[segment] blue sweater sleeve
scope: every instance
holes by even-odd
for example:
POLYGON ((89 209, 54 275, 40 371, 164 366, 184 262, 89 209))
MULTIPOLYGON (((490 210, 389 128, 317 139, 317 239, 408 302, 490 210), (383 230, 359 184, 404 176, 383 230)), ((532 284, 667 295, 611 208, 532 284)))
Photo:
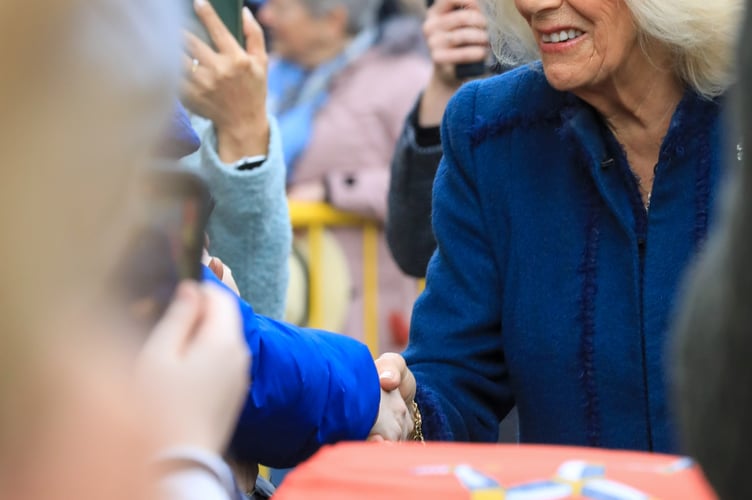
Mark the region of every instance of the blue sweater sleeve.
MULTIPOLYGON (((435 181, 433 195, 433 225, 438 247, 428 266, 426 288, 414 307, 409 344, 404 356, 417 381, 416 399, 421 409, 426 439, 438 440, 475 441, 497 441, 498 423, 514 404, 504 360, 501 335, 502 281, 489 237, 490 231, 504 231, 504 227, 488 227, 481 200, 478 194, 478 184, 483 182, 475 165, 477 152, 470 142, 469 132, 475 116, 476 82, 463 87, 453 98, 446 111, 442 131, 444 153, 435 181)), ((496 158, 487 161, 499 162, 496 158)))
MULTIPOLYGON (((323 445, 345 440, 360 440, 366 438, 377 417, 380 399, 380 385, 373 360, 366 346, 349 337, 322 331, 302 328, 257 315, 247 303, 238 297, 239 308, 242 314, 245 336, 252 355, 251 384, 231 445, 231 454, 236 460, 261 463, 273 467, 288 467, 296 465, 310 456, 323 445)), ((219 283, 215 276, 204 267, 205 280, 219 283)))

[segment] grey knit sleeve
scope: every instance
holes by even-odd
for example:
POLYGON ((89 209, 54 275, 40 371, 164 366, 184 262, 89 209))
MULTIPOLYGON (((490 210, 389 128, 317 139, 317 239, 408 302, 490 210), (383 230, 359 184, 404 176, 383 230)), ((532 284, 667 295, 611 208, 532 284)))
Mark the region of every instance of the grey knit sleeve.
POLYGON ((182 160, 186 167, 198 172, 208 181, 215 205, 208 227, 211 254, 221 259, 232 271, 242 297, 253 306, 257 313, 279 319, 283 317, 288 276, 288 259, 291 248, 291 230, 285 190, 286 171, 281 146, 279 130, 274 119, 270 117, 270 144, 266 161, 259 167, 246 171, 239 171, 224 164, 218 157, 216 135, 213 125, 206 120, 194 117, 193 124, 202 140, 200 151, 182 160))

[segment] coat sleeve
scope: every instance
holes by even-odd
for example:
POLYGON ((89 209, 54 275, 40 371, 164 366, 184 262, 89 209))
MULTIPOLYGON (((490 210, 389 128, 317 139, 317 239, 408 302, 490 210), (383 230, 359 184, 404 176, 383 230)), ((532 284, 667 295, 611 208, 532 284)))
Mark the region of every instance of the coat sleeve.
POLYGON ((419 100, 406 120, 392 159, 390 185, 388 195, 388 212, 385 231, 388 244, 394 258, 401 270, 412 277, 424 278, 428 262, 436 247, 431 220, 431 200, 434 179, 442 156, 441 144, 424 148, 417 144, 414 124, 419 100))
POLYGON ((453 98, 446 111, 442 127, 442 141, 444 152, 434 186, 433 201, 433 222, 438 248, 428 267, 426 289, 415 305, 411 325, 410 342, 404 356, 417 381, 417 399, 423 418, 426 439, 468 441, 497 441, 498 425, 514 404, 504 360, 501 333, 501 278, 488 237, 490 231, 504 231, 499 227, 486 227, 484 209, 477 187, 483 181, 474 162, 475 149, 470 144, 469 129, 474 120, 476 83, 471 83, 462 88, 453 98))
MULTIPOLYGON (((230 451, 233 458, 240 461, 261 463, 268 466, 283 468, 293 466, 308 458, 323 445, 345 440, 361 440, 366 438, 377 418, 380 399, 380 387, 375 365, 368 349, 364 344, 343 335, 299 327, 270 319, 255 313, 249 305, 239 298, 238 302, 243 320, 244 333, 252 356, 251 380, 247 398, 232 441, 230 451)), ((204 279, 221 285, 208 268, 204 268, 204 279)))
POLYGON ((202 140, 200 151, 182 160, 185 166, 199 172, 208 182, 215 204, 207 230, 210 240, 210 253, 220 258, 232 271, 242 297, 254 306, 259 313, 278 318, 283 317, 288 277, 288 259, 291 248, 291 230, 285 190, 285 168, 278 128, 274 119, 270 117, 270 141, 267 159, 260 167, 247 171, 238 171, 223 163, 218 156, 216 135, 211 122, 194 116, 193 123, 202 140))

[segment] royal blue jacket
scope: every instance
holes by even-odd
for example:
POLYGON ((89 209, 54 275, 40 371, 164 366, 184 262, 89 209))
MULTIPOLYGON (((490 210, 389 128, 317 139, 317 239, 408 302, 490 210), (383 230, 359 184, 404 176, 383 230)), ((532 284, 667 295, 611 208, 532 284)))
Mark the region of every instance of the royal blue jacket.
POLYGON ((688 89, 673 117, 656 166, 650 209, 646 213, 635 179, 617 142, 594 109, 571 94, 550 88, 539 64, 465 85, 448 105, 442 129, 443 159, 434 185, 433 222, 438 248, 428 266, 427 285, 414 310, 407 361, 418 382, 417 400, 422 410, 426 436, 435 439, 496 441, 498 423, 516 403, 519 413, 520 441, 675 452, 674 430, 670 416, 664 352, 669 324, 682 275, 704 239, 713 211, 713 201, 721 172, 719 102, 703 99, 688 89))
MULTIPOLYGON (((367 437, 377 418, 380 398, 379 380, 371 354, 365 345, 346 336, 298 327, 257 315, 247 303, 238 297, 238 306, 242 316, 244 332, 252 357, 251 378, 247 399, 241 414, 231 445, 231 456, 241 461, 260 463, 273 467, 291 467, 308 458, 323 445, 345 440, 361 440, 367 437)), ((204 268, 204 280, 221 284, 208 268, 204 268)))

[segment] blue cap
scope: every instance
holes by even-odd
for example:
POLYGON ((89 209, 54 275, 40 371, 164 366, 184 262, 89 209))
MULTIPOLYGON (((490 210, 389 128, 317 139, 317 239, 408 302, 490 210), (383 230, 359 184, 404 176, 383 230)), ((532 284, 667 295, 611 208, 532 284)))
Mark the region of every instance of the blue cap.
POLYGON ((198 150, 200 146, 200 139, 193 128, 189 117, 183 105, 177 100, 175 107, 167 133, 159 145, 158 152, 159 156, 164 158, 177 159, 188 155, 198 150))

